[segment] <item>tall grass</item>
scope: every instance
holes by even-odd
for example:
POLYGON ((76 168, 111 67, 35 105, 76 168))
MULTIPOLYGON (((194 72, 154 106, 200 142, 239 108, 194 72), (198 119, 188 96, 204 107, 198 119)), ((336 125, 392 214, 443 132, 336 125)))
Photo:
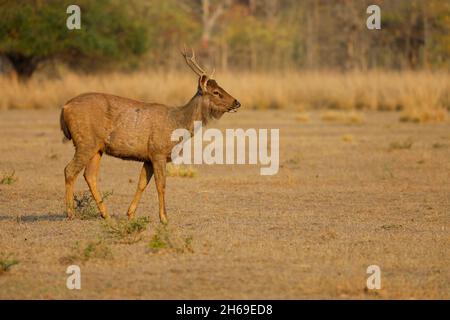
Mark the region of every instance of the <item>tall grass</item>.
MULTIPOLYGON (((240 100, 244 108, 259 109, 289 109, 301 111, 307 109, 327 109, 350 110, 358 109, 381 110, 404 110, 403 121, 437 121, 446 119, 448 110, 450 110, 450 77, 448 73, 410 72, 374 72, 357 72, 349 73, 315 72, 280 74, 232 73, 217 73, 217 80, 227 91, 240 100)), ((127 74, 114 73, 101 75, 82 75, 67 73, 59 79, 32 78, 28 83, 22 83, 0 76, 0 109, 56 108, 62 106, 68 99, 84 92, 105 92, 150 102, 154 101, 178 106, 188 101, 196 89, 196 79, 189 71, 164 73, 160 72, 142 72, 127 74)))

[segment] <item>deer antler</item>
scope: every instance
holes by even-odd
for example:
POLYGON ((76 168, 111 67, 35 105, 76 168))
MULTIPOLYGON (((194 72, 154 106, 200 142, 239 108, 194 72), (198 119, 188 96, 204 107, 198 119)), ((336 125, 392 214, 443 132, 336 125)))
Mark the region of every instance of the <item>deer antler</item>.
MULTIPOLYGON (((188 56, 188 55, 186 47, 185 45, 184 48, 181 52, 181 53, 185 59, 185 60, 187 64, 197 75, 201 77, 202 76, 207 75, 207 74, 204 69, 201 68, 198 64, 195 59, 195 53, 193 49, 191 47, 191 56, 188 56)), ((214 69, 213 73, 207 78, 211 78, 213 75, 215 71, 214 69)))

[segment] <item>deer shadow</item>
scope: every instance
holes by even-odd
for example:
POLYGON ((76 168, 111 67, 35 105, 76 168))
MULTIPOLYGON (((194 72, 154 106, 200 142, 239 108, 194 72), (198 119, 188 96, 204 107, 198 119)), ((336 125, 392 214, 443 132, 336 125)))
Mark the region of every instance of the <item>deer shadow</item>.
POLYGON ((46 213, 48 214, 40 215, 36 214, 17 216, 11 215, 13 216, 0 215, 0 221, 14 221, 28 223, 32 222, 47 221, 62 221, 66 219, 66 215, 64 214, 58 214, 46 213))

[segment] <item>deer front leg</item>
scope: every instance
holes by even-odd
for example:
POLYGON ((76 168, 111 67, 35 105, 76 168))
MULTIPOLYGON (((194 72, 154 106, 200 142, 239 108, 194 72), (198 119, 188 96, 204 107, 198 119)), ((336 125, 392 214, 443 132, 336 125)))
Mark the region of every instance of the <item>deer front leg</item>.
POLYGON ((137 188, 135 195, 131 203, 127 213, 129 219, 135 218, 134 217, 136 209, 141 197, 153 174, 153 166, 151 162, 144 162, 143 167, 142 167, 137 188))
POLYGON ((153 166, 156 186, 158 194, 159 202, 159 215, 161 223, 166 224, 168 223, 165 206, 165 193, 166 173, 166 158, 153 161, 153 166))
POLYGON ((84 174, 85 179, 88 186, 94 199, 101 214, 102 218, 107 219, 109 218, 106 208, 103 201, 102 197, 97 188, 97 179, 99 168, 101 157, 102 156, 100 152, 97 152, 90 160, 86 166, 84 174))
POLYGON ((88 160, 84 154, 84 153, 77 151, 74 157, 65 168, 64 172, 65 174, 65 180, 66 194, 65 199, 67 216, 70 220, 74 218, 74 196, 73 192, 75 180, 85 165, 88 160))

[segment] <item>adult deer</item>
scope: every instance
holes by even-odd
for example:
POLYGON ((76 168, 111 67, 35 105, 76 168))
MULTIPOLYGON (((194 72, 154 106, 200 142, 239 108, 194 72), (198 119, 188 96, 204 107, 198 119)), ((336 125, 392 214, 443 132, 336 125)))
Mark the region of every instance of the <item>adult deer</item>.
POLYGON ((196 62, 194 50, 189 57, 185 49, 182 54, 188 66, 199 76, 197 92, 194 96, 186 105, 179 107, 172 107, 156 103, 146 103, 112 95, 100 93, 86 93, 71 99, 63 106, 60 117, 60 125, 65 137, 72 140, 75 147, 75 154, 73 158, 65 168, 66 208, 68 219, 73 218, 74 203, 73 188, 76 178, 84 167, 84 177, 101 214, 104 219, 109 217, 96 183, 101 158, 103 153, 123 159, 143 162, 136 193, 129 207, 127 214, 130 219, 134 217, 137 206, 142 194, 151 178, 154 174, 159 203, 159 215, 161 223, 167 223, 167 217, 165 205, 166 163, 171 161, 171 151, 178 141, 171 141, 171 134, 175 129, 182 128, 189 130, 192 136, 194 132, 194 121, 202 121, 204 125, 211 119, 218 119, 226 112, 235 111, 241 104, 217 84, 196 62))

